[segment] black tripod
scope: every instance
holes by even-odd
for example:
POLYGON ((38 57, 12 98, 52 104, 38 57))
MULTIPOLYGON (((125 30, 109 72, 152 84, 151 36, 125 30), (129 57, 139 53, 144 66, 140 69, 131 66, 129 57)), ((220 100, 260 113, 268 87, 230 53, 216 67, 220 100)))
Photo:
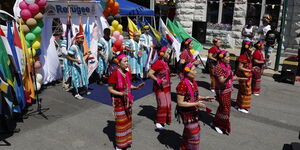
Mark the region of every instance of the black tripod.
POLYGON ((35 88, 36 99, 35 99, 37 102, 37 110, 34 111, 27 114, 27 116, 29 116, 36 113, 39 115, 40 115, 46 119, 48 120, 48 118, 43 112, 47 111, 48 110, 50 109, 48 108, 42 108, 42 104, 41 103, 42 99, 40 97, 39 99, 39 94, 37 88, 36 72, 35 68, 34 66, 35 62, 32 50, 33 50, 32 47, 32 41, 30 41, 31 57, 33 61, 31 64, 31 65, 33 69, 33 74, 31 74, 31 76, 34 80, 34 84, 35 88))

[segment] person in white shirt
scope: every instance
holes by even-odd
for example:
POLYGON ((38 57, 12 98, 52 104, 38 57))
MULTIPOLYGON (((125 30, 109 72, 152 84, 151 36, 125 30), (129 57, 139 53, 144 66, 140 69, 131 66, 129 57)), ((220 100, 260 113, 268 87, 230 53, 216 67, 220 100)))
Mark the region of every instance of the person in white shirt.
POLYGON ((244 49, 245 42, 249 41, 252 42, 253 40, 253 38, 255 35, 253 24, 253 21, 251 20, 249 20, 248 24, 244 27, 242 31, 243 41, 241 50, 240 55, 244 53, 245 51, 245 47, 244 49))
POLYGON ((265 38, 268 31, 271 30, 271 26, 269 25, 271 20, 271 17, 269 16, 264 16, 262 20, 263 24, 264 25, 260 26, 257 32, 260 36, 259 40, 261 41, 265 41, 265 38))

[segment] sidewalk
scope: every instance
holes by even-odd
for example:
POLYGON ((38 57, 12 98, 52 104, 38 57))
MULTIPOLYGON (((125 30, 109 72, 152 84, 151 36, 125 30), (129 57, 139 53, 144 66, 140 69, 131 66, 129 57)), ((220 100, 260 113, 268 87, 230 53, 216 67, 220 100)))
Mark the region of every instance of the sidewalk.
MULTIPOLYGON (((270 58, 272 62, 272 63, 269 69, 265 69, 263 74, 264 76, 273 77, 274 74, 280 74, 280 72, 274 70, 275 64, 276 55, 276 51, 273 51, 273 52, 270 58)), ((211 46, 207 45, 203 45, 204 49, 200 52, 201 57, 203 58, 207 58, 208 52, 208 51, 211 46)), ((229 51, 230 54, 234 54, 235 56, 239 56, 240 50, 241 49, 230 49, 228 48, 225 50, 229 51)), ((283 60, 287 57, 281 57, 280 60, 280 64, 282 64, 283 60)), ((236 60, 237 57, 231 57, 231 60, 236 60)), ((281 70, 281 66, 279 66, 279 70, 281 70)))

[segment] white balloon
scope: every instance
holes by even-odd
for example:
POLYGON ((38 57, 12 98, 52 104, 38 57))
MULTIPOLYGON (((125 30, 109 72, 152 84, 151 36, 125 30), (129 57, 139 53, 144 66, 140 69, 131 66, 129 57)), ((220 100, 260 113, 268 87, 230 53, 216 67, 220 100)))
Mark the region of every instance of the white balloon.
MULTIPOLYGON (((41 89, 41 85, 38 81, 36 84, 36 88, 38 88, 34 90, 39 91, 41 89)), ((35 86, 34 87, 35 89, 35 86)))
POLYGON ((37 72, 36 77, 37 82, 41 84, 42 82, 43 77, 42 76, 39 72, 38 74, 37 72))
POLYGON ((25 0, 26 3, 31 4, 35 3, 35 0, 25 0))

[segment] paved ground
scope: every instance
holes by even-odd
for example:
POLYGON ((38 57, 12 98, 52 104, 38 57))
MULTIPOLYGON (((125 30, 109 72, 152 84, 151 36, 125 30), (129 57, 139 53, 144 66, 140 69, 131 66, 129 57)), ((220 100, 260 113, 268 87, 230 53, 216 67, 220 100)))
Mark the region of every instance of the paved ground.
MULTIPOLYGON (((11 143, 11 146, 0 146, 0 149, 7 150, 113 150, 114 127, 112 107, 88 99, 81 101, 74 99, 71 94, 63 91, 60 85, 49 87, 42 92, 43 106, 51 109, 44 113, 49 117, 48 121, 37 115, 31 116, 22 123, 17 124, 21 128, 21 132, 7 138, 7 141, 11 143)), ((213 115, 202 114, 202 120, 200 123, 202 128, 201 133, 201 146, 203 150, 288 150, 288 145, 292 142, 300 142, 298 138, 300 127, 300 88, 289 84, 275 82, 271 77, 263 77, 263 89, 260 97, 253 97, 253 107, 250 111, 250 114, 242 114, 238 112, 232 107, 231 120, 232 134, 228 135, 230 136, 217 134, 208 124, 212 121, 213 115)), ((156 104, 153 93, 135 102, 133 112, 134 125, 133 136, 133 144, 131 150, 160 150, 173 149, 178 150, 178 146, 184 125, 178 123, 174 118, 171 126, 167 126, 167 130, 163 132, 155 132, 153 121, 155 117, 155 110, 156 104)), ((209 80, 208 75, 200 74, 198 78, 199 87, 201 95, 214 95, 208 90, 209 84, 209 80)), ((217 101, 209 104, 215 114, 218 105, 217 101)), ((174 86, 179 82, 179 79, 173 77, 172 81, 174 86)), ((237 94, 237 88, 232 95, 234 102, 237 94)), ((176 105, 173 101, 173 112, 176 105)), ((173 87, 172 92, 175 92, 173 87)))

